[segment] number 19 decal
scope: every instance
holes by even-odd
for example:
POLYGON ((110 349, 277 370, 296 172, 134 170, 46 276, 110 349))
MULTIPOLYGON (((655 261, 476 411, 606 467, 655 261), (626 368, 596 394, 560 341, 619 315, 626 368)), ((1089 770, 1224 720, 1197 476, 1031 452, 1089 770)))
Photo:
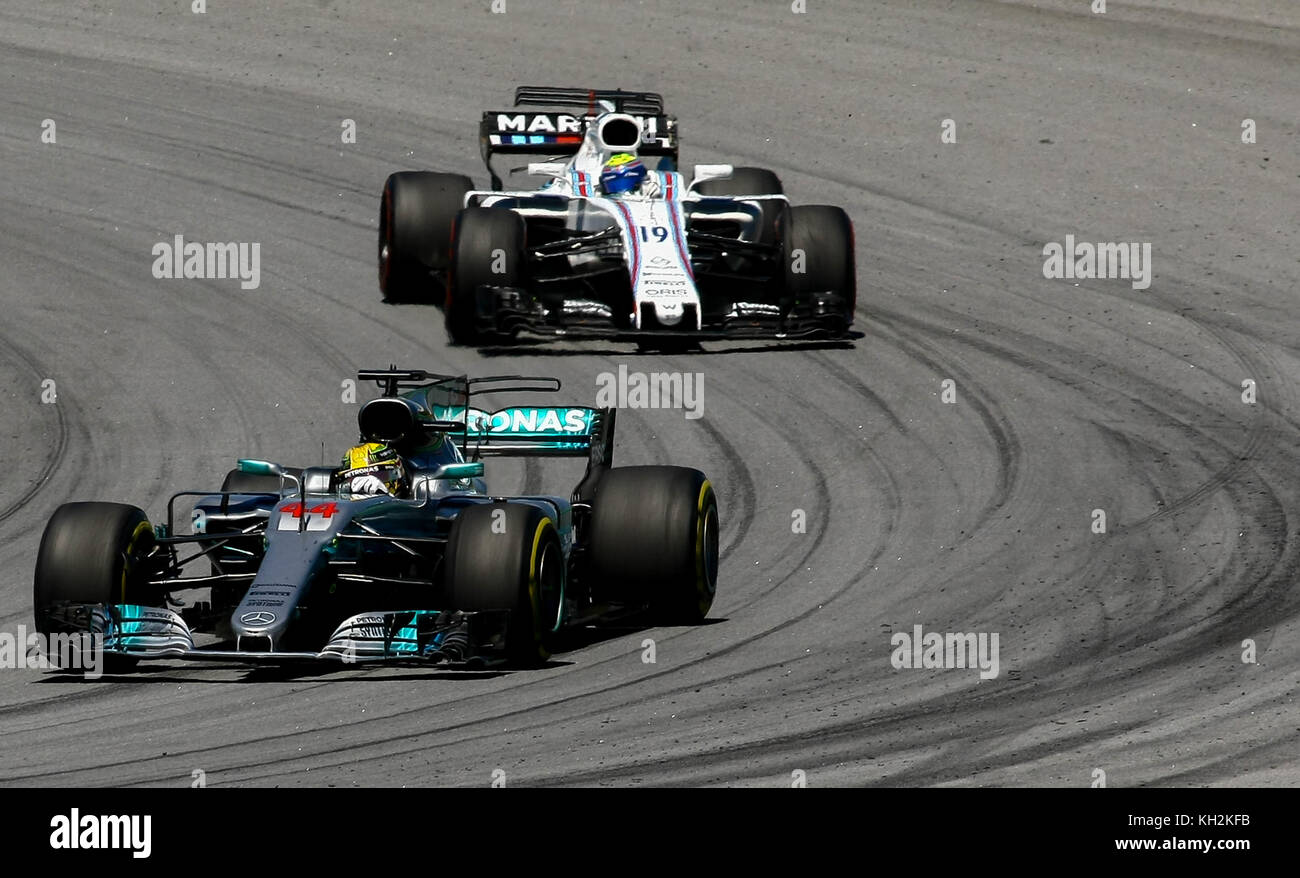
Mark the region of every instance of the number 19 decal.
POLYGON ((659 243, 663 243, 668 239, 669 233, 669 228, 662 226, 646 226, 642 225, 638 227, 640 235, 642 241, 649 242, 653 240, 659 243))

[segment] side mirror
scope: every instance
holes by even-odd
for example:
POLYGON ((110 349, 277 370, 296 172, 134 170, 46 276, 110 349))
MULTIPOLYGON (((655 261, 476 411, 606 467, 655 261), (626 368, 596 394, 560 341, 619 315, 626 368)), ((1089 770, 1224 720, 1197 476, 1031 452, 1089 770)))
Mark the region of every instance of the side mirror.
POLYGON ((696 164, 693 170, 693 178, 689 189, 693 189, 700 183, 710 180, 730 178, 733 174, 734 166, 729 164, 696 164))
POLYGON ((479 478, 484 475, 484 464, 480 461, 469 463, 450 463, 441 465, 434 472, 431 477, 437 479, 461 480, 466 479, 479 478))
POLYGON ((527 165, 527 174, 530 176, 540 176, 555 177, 562 176, 565 171, 565 165, 562 163, 546 162, 532 162, 527 165))
POLYGON ((280 464, 262 460, 250 459, 238 459, 237 467, 240 472, 259 475, 284 476, 284 470, 280 464))

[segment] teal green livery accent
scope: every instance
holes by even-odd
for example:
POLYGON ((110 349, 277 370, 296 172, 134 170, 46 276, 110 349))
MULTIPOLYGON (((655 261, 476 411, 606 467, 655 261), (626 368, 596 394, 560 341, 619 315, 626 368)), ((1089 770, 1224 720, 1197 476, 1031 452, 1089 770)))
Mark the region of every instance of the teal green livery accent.
POLYGON ((434 417, 440 420, 466 423, 468 438, 507 437, 521 439, 566 439, 580 442, 591 439, 597 412, 589 408, 577 407, 513 407, 490 412, 474 408, 438 406, 434 410, 434 417))
POLYGON ((138 632, 145 631, 151 633, 156 630, 156 624, 145 621, 142 617, 150 608, 140 605, 113 605, 114 633, 121 637, 127 637, 138 632))

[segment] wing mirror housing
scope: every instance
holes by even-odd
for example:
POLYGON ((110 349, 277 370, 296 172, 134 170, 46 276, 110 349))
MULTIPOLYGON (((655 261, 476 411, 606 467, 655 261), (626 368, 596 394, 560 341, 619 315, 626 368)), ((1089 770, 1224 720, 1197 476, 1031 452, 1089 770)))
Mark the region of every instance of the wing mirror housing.
POLYGON ((693 170, 693 179, 687 191, 694 190, 697 185, 708 180, 726 179, 732 176, 735 167, 730 164, 696 164, 693 170))
POLYGON ((434 471, 431 477, 436 479, 462 480, 483 477, 485 471, 483 462, 464 462, 443 464, 434 471))
POLYGON ((557 162, 530 162, 527 166, 527 175, 532 176, 557 177, 563 176, 565 172, 565 164, 557 162))
POLYGON ((268 461, 255 459, 239 459, 236 466, 240 472, 256 475, 278 476, 282 477, 285 473, 282 465, 268 461))
POLYGON ((241 472, 256 475, 262 475, 279 477, 281 481, 281 491, 286 480, 292 481, 301 492, 303 481, 301 477, 285 470, 281 464, 257 459, 238 459, 236 468, 241 472))

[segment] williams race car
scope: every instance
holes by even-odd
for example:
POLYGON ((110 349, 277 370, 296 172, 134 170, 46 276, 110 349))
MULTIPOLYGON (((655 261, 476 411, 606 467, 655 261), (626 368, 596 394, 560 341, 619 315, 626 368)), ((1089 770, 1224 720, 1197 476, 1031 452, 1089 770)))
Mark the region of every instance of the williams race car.
POLYGON ((719 512, 710 481, 696 469, 668 466, 612 467, 616 409, 519 406, 488 411, 471 404, 479 394, 559 390, 556 378, 436 376, 419 370, 362 370, 358 378, 381 384, 383 394, 363 405, 358 414, 361 439, 398 452, 388 463, 401 472, 390 490, 363 496, 338 468, 312 466, 297 471, 268 461, 242 460, 218 492, 181 491, 168 502, 165 524, 152 525, 140 508, 116 503, 84 502, 61 505, 44 529, 35 570, 33 607, 41 633, 101 637, 107 666, 127 669, 144 658, 263 662, 310 661, 447 663, 458 666, 527 665, 543 662, 561 629, 632 616, 678 625, 701 622, 713 602, 718 574, 719 512), (585 456, 586 472, 569 496, 499 496, 486 490, 483 458, 495 456, 585 456), (188 534, 177 532, 176 506, 193 507, 188 534))
POLYGON ((492 188, 478 191, 467 176, 420 171, 397 172, 388 177, 381 199, 378 242, 379 286, 389 301, 441 301, 451 341, 467 345, 492 344, 520 335, 629 338, 644 343, 742 337, 844 337, 852 324, 857 300, 853 226, 842 208, 824 205, 790 206, 778 175, 767 169, 698 164, 689 183, 679 171, 677 118, 664 114, 662 96, 653 93, 520 86, 511 110, 484 112, 479 137, 492 188), (542 178, 541 188, 506 188, 492 158, 515 153, 546 158, 508 171, 542 178))

